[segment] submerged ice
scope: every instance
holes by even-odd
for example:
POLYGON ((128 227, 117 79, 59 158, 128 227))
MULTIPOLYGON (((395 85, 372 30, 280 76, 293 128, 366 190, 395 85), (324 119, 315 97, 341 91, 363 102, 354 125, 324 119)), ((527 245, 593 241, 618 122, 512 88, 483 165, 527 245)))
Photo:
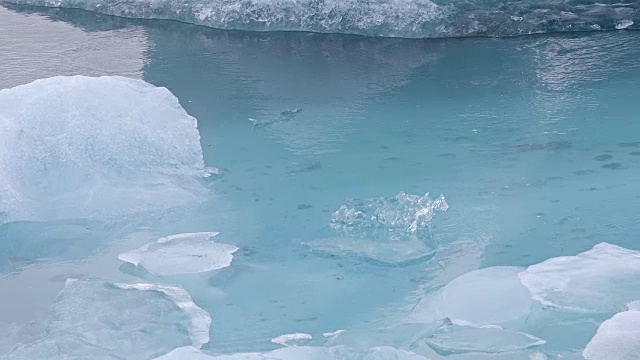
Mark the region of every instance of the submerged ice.
POLYGON ((134 359, 147 359, 159 356, 181 346, 199 346, 208 341, 209 336, 210 316, 194 304, 188 294, 182 289, 175 287, 164 287, 148 284, 122 285, 96 280, 78 280, 70 279, 67 283, 52 307, 43 337, 35 342, 20 345, 7 355, 6 359, 117 359, 121 358, 134 359))
POLYGON ((349 255, 364 258, 373 262, 391 265, 397 265, 410 264, 431 257, 435 251, 431 246, 427 245, 424 241, 416 239, 412 239, 404 241, 386 241, 378 239, 374 239, 341 237, 332 237, 313 240, 307 243, 314 253, 335 256, 349 255))
POLYGON ((438 353, 444 356, 462 353, 488 353, 492 354, 513 352, 526 349, 545 344, 545 341, 532 335, 521 332, 514 332, 503 329, 497 326, 474 327, 470 326, 460 326, 452 324, 444 326, 426 340, 426 343, 438 353))
POLYGON ((446 318, 457 324, 479 326, 509 324, 523 319, 530 314, 533 304, 529 290, 518 280, 518 272, 522 269, 515 267, 490 267, 465 274, 455 279, 436 292, 424 298, 414 309, 411 319, 418 322, 434 322, 446 318))
POLYGON ((98 77, 70 76, 38 80, 26 85, 0 91, 0 214, 4 213, 5 220, 48 220, 62 218, 83 218, 119 216, 144 211, 197 204, 207 191, 197 179, 206 175, 196 120, 187 114, 178 101, 167 89, 154 86, 143 81, 119 77, 98 77))
POLYGON ((174 235, 159 239, 156 243, 145 245, 137 249, 120 254, 117 258, 121 260, 143 268, 150 273, 161 276, 166 276, 201 273, 216 270, 230 266, 234 253, 239 249, 234 246, 221 243, 217 243, 212 240, 218 233, 212 232, 202 232, 200 233, 187 233, 174 235))

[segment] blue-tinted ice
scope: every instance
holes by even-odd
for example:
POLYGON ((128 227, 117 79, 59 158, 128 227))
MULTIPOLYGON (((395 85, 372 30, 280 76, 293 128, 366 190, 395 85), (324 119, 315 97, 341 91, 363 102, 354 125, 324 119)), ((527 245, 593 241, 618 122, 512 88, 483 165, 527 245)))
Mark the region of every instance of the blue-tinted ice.
MULTIPOLYGON (((229 33, 171 23, 126 21, 74 11, 24 10, 93 32, 132 28, 148 37, 143 81, 114 77, 58 77, 0 91, 0 284, 5 302, 0 310, 0 359, 248 359, 611 360, 634 360, 637 353, 639 255, 635 236, 640 230, 636 215, 640 140, 633 105, 637 97, 640 37, 632 32, 479 40, 414 41, 291 34, 229 33)), ((358 22, 301 27, 299 12, 291 12, 291 28, 383 34, 520 34, 542 29, 573 30, 586 26, 634 28, 635 4, 570 4, 528 17, 529 3, 507 3, 493 19, 514 15, 490 30, 481 11, 476 18, 478 29, 414 27, 411 19, 431 4, 399 9, 372 5, 362 18, 408 10, 412 16, 397 19, 399 27, 358 22)), ((175 17, 175 3, 159 2, 153 17, 175 17)), ((465 14, 482 5, 460 4, 447 15, 465 14)), ((126 12, 140 4, 136 0, 115 9, 126 12)))

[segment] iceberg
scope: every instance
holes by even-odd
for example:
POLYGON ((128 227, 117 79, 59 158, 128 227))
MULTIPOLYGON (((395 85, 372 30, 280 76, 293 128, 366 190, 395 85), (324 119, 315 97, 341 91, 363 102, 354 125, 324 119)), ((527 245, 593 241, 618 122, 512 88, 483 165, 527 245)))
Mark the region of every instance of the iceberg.
POLYGON ((5 221, 28 220, 44 221, 62 219, 115 217, 200 203, 208 191, 199 179, 206 175, 196 119, 187 114, 178 101, 166 88, 156 87, 143 81, 114 76, 97 77, 71 76, 42 79, 28 84, 0 91, 0 213, 5 221))
POLYGON ((118 256, 120 260, 143 268, 150 273, 161 276, 169 276, 207 272, 224 268, 230 266, 234 253, 239 249, 235 246, 213 242, 212 238, 219 234, 215 232, 202 232, 198 233, 187 233, 174 235, 159 239, 156 243, 145 245, 137 249, 123 253, 118 256))
POLYGON ((549 307, 568 311, 598 313, 614 313, 620 311, 625 304, 640 298, 640 252, 605 243, 596 244, 592 249, 574 256, 564 256, 549 259, 541 263, 530 266, 518 274, 521 281, 530 291, 534 299, 549 307))
POLYGON ((640 311, 636 310, 629 310, 615 315, 601 324, 596 334, 588 344, 582 354, 586 360, 637 360, 640 356, 640 311))
POLYGON ((6 359, 53 359, 57 360, 106 359, 126 358, 131 359, 146 359, 156 357, 177 347, 188 346, 199 347, 209 339, 210 316, 192 302, 190 296, 181 288, 144 284, 124 285, 89 279, 78 280, 69 279, 52 307, 46 327, 44 337, 33 342, 19 345, 7 355, 6 359))

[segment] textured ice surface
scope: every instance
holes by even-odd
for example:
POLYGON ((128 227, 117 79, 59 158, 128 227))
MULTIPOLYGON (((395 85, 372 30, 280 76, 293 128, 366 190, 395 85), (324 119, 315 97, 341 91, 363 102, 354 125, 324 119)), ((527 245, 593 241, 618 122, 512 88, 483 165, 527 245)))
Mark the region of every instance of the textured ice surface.
POLYGON ((549 259, 539 264, 533 265, 519 274, 521 281, 530 291, 534 299, 539 301, 545 305, 565 310, 585 312, 616 312, 622 309, 625 304, 640 298, 640 252, 601 242, 590 250, 574 256, 564 256, 549 259))
POLYGON ((98 77, 71 76, 44 79, 10 89, 0 90, 0 195, 0 214, 5 213, 6 220, 48 220, 56 218, 79 218, 105 216, 118 216, 144 211, 199 203, 206 189, 195 179, 204 175, 204 164, 196 120, 185 112, 176 99, 167 89, 153 86, 143 81, 119 77, 98 77))
POLYGON ((606 320, 599 328, 596 334, 584 350, 583 355, 586 360, 636 360, 640 358, 640 311, 630 310, 615 315, 610 319, 606 320))
POLYGON ((638 22, 637 4, 633 2, 624 3, 607 0, 597 2, 588 0, 573 1, 507 0, 470 1, 388 0, 363 1, 359 0, 326 0, 322 1, 292 0, 249 0, 245 1, 227 0, 129 0, 125 1, 107 0, 11 0, 16 3, 45 6, 78 8, 126 17, 171 19, 226 29, 253 30, 290 30, 335 33, 352 33, 364 35, 413 37, 440 37, 480 35, 489 36, 503 36, 527 34, 537 32, 576 31, 629 28, 638 22))
POLYGON ((530 313, 533 304, 529 290, 518 280, 518 272, 523 269, 516 267, 490 267, 467 273, 453 280, 437 292, 422 299, 414 309, 412 316, 412 321, 432 322, 444 318, 448 318, 455 323, 462 324, 471 324, 479 326, 503 324, 523 319, 530 313))
POLYGON ((230 266, 234 254, 239 248, 227 244, 215 243, 212 239, 219 233, 211 232, 202 232, 200 233, 187 233, 174 235, 160 239, 155 243, 143 246, 138 249, 122 253, 117 257, 121 260, 143 268, 152 274, 164 276, 201 273, 215 270, 230 266))
POLYGON ((410 352, 389 347, 376 347, 366 350, 360 351, 341 346, 331 347, 313 347, 303 346, 301 347, 289 347, 263 353, 242 353, 226 355, 208 355, 203 353, 192 347, 184 347, 176 349, 169 353, 154 360, 428 360, 427 358, 410 352))
POLYGON ((460 326, 451 324, 444 326, 426 340, 426 343, 437 352, 445 356, 451 354, 472 352, 487 353, 501 353, 518 351, 545 344, 545 341, 529 334, 517 332, 508 331, 496 326, 484 327, 480 327, 460 326))
POLYGON ((8 355, 8 359, 115 359, 119 358, 136 359, 146 359, 158 356, 180 346, 193 345, 198 346, 207 341, 210 318, 208 314, 191 302, 189 295, 183 289, 145 284, 129 285, 118 285, 96 280, 69 280, 59 295, 51 310, 44 338, 31 343, 20 345, 8 355))

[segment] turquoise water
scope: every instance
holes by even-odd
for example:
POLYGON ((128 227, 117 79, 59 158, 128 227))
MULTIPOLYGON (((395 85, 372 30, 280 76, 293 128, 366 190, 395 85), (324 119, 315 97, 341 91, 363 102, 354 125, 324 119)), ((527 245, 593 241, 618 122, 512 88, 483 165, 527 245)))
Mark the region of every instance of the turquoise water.
MULTIPOLYGON (((493 266, 530 266, 554 257, 576 255, 604 242, 638 250, 637 204, 640 198, 640 129, 636 104, 640 87, 640 35, 633 31, 540 35, 523 37, 407 40, 319 34, 229 32, 171 22, 116 19, 78 11, 7 7, 0 16, 15 21, 28 16, 44 30, 52 23, 80 31, 94 46, 80 54, 110 48, 104 34, 120 43, 135 39, 132 46, 103 54, 104 64, 89 75, 135 75, 156 86, 166 87, 197 122, 205 164, 221 171, 204 182, 212 194, 201 204, 184 209, 118 219, 62 220, 38 222, 10 222, 0 225, 0 266, 4 305, 0 317, 10 335, 0 352, 40 337, 39 326, 67 277, 89 277, 121 282, 165 282, 181 285, 212 318, 210 342, 202 348, 220 354, 278 349, 270 340, 282 334, 304 332, 321 339, 320 334, 341 329, 359 331, 399 325, 421 299, 465 272, 493 266), (434 253, 415 261, 389 264, 351 253, 327 254, 310 251, 311 241, 339 236, 331 226, 332 214, 351 199, 390 198, 401 192, 447 198, 448 211, 436 211, 425 235, 434 253), (212 274, 163 279, 117 260, 117 255, 164 236, 195 231, 219 231, 216 241, 237 246, 231 266, 212 274), (141 59, 125 67, 122 59, 141 59)), ((558 353, 576 357, 594 335, 600 323, 618 311, 604 312, 545 326, 535 322, 525 329, 548 342, 535 348, 551 357, 558 353)), ((20 62, 7 62, 1 89, 55 74, 50 65, 29 67, 34 79, 25 79, 20 62)), ((81 62, 68 73, 87 73, 81 62)), ((11 45, 14 51, 28 53, 27 45, 11 45)), ((628 279, 620 287, 634 287, 638 279, 628 279)), ((364 343, 375 338, 364 331, 364 343)), ((427 351, 427 359, 441 356, 427 351)))

